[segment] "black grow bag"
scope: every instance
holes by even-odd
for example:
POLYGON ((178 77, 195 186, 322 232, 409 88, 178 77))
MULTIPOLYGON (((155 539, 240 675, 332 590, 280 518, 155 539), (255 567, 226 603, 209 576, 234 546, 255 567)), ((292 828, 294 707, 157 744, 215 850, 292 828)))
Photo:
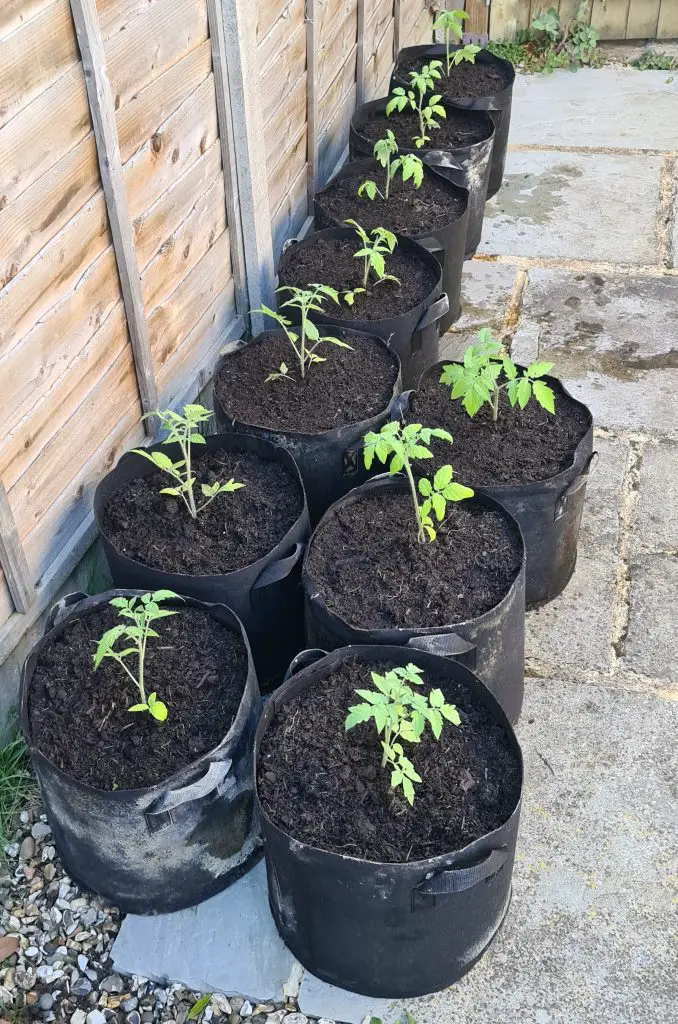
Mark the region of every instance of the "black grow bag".
MULTIPOLYGON (((476 489, 490 496, 506 508, 519 524, 524 538, 527 559, 525 597, 527 609, 534 609, 551 601, 564 590, 571 578, 576 565, 578 540, 585 502, 588 475, 597 455, 593 450, 593 419, 589 408, 574 398, 558 378, 544 375, 543 379, 556 393, 556 416, 558 394, 564 394, 585 411, 589 427, 577 446, 571 465, 560 473, 545 480, 518 484, 484 484, 476 489)), ((444 366, 454 361, 445 359, 428 372, 439 377, 444 366)), ((408 395, 402 395, 400 402, 407 404, 408 395)))
MULTIPOLYGON (((419 628, 364 629, 349 623, 327 606, 308 571, 308 550, 302 571, 302 585, 305 597, 306 635, 308 646, 328 650, 348 645, 404 645, 458 660, 477 674, 493 693, 512 722, 518 721, 523 703, 524 687, 525 554, 523 550, 522 567, 507 594, 495 607, 477 617, 441 627, 419 628)), ((309 549, 325 521, 344 505, 359 499, 367 492, 395 489, 409 494, 407 480, 385 474, 376 477, 351 492, 327 511, 309 545, 309 549)), ((497 501, 478 492, 470 502, 497 511, 512 522, 520 537, 520 528, 513 518, 497 501)))
POLYGON ((260 699, 255 670, 245 631, 236 615, 226 607, 187 599, 166 604, 199 608, 241 635, 248 649, 248 675, 237 715, 228 733, 216 748, 156 785, 141 789, 108 791, 96 789, 69 776, 41 753, 32 740, 29 706, 30 687, 40 653, 53 636, 62 632, 72 620, 83 617, 118 596, 142 592, 117 590, 91 597, 81 594, 70 595, 53 608, 43 637, 32 649, 23 667, 20 693, 22 730, 29 750, 58 852, 68 874, 77 882, 108 899, 126 913, 145 914, 165 913, 193 906, 227 887, 248 870, 260 855, 259 833, 253 815, 252 741, 260 713, 260 699))
MULTIPOLYGON (((468 190, 457 185, 433 168, 425 167, 426 175, 433 176, 451 193, 464 202, 463 214, 454 220, 442 223, 434 229, 413 234, 409 236, 436 256, 442 267, 442 287, 448 297, 449 311, 439 322, 439 334, 444 334, 461 315, 461 281, 465 252, 466 237, 468 226, 468 190)), ((383 176, 384 170, 374 159, 365 159, 350 162, 340 169, 324 189, 315 195, 314 202, 315 225, 318 230, 331 227, 343 227, 343 223, 330 218, 323 207, 323 197, 338 179, 355 177, 364 180, 366 175, 383 176)), ((388 217, 382 226, 389 228, 388 217)), ((353 217, 360 222, 360 217, 353 217)))
MULTIPOLYGON (((452 181, 469 191, 469 216, 465 249, 465 258, 472 258, 481 240, 485 204, 487 199, 495 129, 491 118, 488 113, 481 111, 468 111, 468 118, 482 125, 486 133, 485 139, 471 145, 456 147, 452 150, 441 150, 428 147, 407 149, 401 147, 401 152, 413 153, 452 181)), ((361 105, 355 111, 351 120, 349 141, 351 159, 372 156, 373 143, 360 131, 373 111, 383 111, 389 98, 380 98, 361 105)), ((452 108, 458 115, 460 108, 452 108)), ((443 106, 452 107, 444 101, 443 106)))
MULTIPOLYGON (((475 58, 476 63, 496 66, 507 76, 508 84, 500 91, 490 96, 471 98, 453 98, 450 94, 445 95, 446 102, 463 109, 487 111, 496 127, 487 195, 488 199, 495 195, 501 186, 505 166, 512 105, 512 93, 515 80, 515 70, 512 63, 482 48, 475 58)), ((426 44, 403 48, 399 53, 396 66, 391 79, 391 92, 395 85, 409 85, 409 80, 403 66, 409 61, 420 56, 424 56, 429 59, 440 59, 445 66, 446 56, 446 48, 444 44, 426 44)), ((445 72, 443 68, 443 78, 439 83, 441 93, 446 84, 445 72)), ((456 51, 460 46, 450 47, 456 51)))
MULTIPOLYGON (((140 455, 128 451, 120 460, 114 469, 101 480, 95 491, 93 507, 109 569, 115 586, 148 591, 164 588, 204 601, 224 604, 233 610, 245 626, 262 690, 266 692, 280 683, 289 660, 303 644, 301 595, 299 585, 301 560, 310 532, 310 521, 305 497, 302 511, 290 530, 268 554, 251 564, 226 574, 208 576, 172 573, 149 567, 121 553, 108 538, 104 529, 104 512, 109 496, 131 479, 147 476, 156 471, 152 463, 140 455)), ((246 434, 227 433, 208 435, 200 449, 201 454, 225 449, 252 452, 264 460, 280 462, 296 478, 303 492, 303 485, 297 466, 289 453, 262 438, 246 434)), ((148 451, 165 451, 174 462, 181 457, 178 445, 155 444, 148 451)))
MULTIPOLYGON (((448 299, 442 287, 442 269, 434 254, 408 237, 399 235, 397 239, 398 247, 418 259, 437 275, 437 283, 428 296, 413 309, 388 319, 374 320, 360 320, 332 317, 327 306, 321 315, 312 314, 311 320, 336 328, 347 328, 367 334, 375 335, 387 341, 400 360, 403 386, 413 386, 427 368, 437 361, 439 353, 439 322, 447 314, 449 306, 448 299)), ((282 287, 291 283, 285 273, 285 264, 295 249, 310 247, 322 238, 356 239, 355 231, 351 227, 339 228, 330 228, 313 234, 301 241, 291 240, 282 255, 279 268, 279 282, 282 287)), ((298 311, 290 308, 287 312, 292 320, 298 311)))
MULTIPOLYGON (((511 883, 522 796, 506 823, 462 849, 429 859, 404 863, 378 863, 311 847, 284 832, 271 821, 255 793, 266 857, 269 902, 276 925, 287 946, 307 970, 328 983, 372 997, 403 998, 426 994, 450 986, 470 970, 491 944, 507 913, 511 896, 511 883)), ((371 664, 387 659, 401 665, 409 662, 412 653, 395 646, 360 646, 339 650, 302 669, 271 698, 260 721, 255 740, 255 766, 263 738, 280 707, 330 673, 337 664, 357 656, 371 664)), ((522 755, 510 723, 495 698, 473 673, 458 663, 419 651, 415 660, 420 667, 467 686, 505 729, 522 767, 522 755)))
MULTIPOLYGON (((389 405, 375 416, 331 430, 315 433, 269 428, 264 425, 244 423, 232 417, 222 404, 215 388, 214 403, 217 424, 220 431, 248 432, 287 450, 294 459, 303 480, 311 521, 315 524, 331 504, 348 491, 369 477, 359 453, 363 436, 369 431, 378 431, 389 417, 392 405, 401 392, 401 375, 399 370, 389 405)), ((228 358, 226 353, 217 363, 215 377, 228 358)), ((375 344, 387 345, 382 338, 372 335, 375 344)), ((358 333, 344 328, 342 333, 349 335, 358 333)), ((265 332, 269 334, 283 334, 281 330, 265 332)), ((397 352, 391 352, 399 365, 397 352)), ((259 343, 256 338, 251 344, 259 343)))

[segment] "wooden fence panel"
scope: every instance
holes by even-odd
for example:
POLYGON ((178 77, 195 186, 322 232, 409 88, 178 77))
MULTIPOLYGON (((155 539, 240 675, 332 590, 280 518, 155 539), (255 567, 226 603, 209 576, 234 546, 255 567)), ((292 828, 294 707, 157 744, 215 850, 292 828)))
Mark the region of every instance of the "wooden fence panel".
MULTIPOLYGON (((603 40, 636 40, 670 38, 678 38, 678 3, 674 0, 590 0, 588 20, 598 31, 603 40)), ((512 40, 517 30, 526 29, 538 14, 550 7, 555 7, 559 12, 562 24, 575 17, 579 9, 579 0, 493 0, 490 10, 490 37, 499 40, 512 40)), ((467 0, 467 5, 480 0, 467 0)))

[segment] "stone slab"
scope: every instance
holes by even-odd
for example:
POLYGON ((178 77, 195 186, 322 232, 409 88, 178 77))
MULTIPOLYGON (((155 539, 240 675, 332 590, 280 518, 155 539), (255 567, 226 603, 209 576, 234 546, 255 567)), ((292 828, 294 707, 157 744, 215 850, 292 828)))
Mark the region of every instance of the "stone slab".
POLYGON ((526 782, 512 904, 505 926, 488 953, 465 979, 445 992, 403 1003, 419 1024, 629 1024, 675 1021, 678 986, 675 973, 678 805, 675 789, 675 762, 666 754, 674 749, 678 718, 678 704, 643 695, 554 680, 528 682, 525 706, 518 730, 525 754, 526 782))
POLYGON ((572 393, 591 407, 596 425, 632 431, 641 429, 678 438, 678 278, 629 275, 586 274, 531 267, 528 284, 523 297, 523 325, 539 327, 539 357, 554 361, 556 374, 566 381, 572 393))
POLYGON ((636 510, 635 541, 649 550, 678 552, 678 516, 676 512, 678 505, 678 445, 661 442, 657 444, 648 444, 645 450, 641 467, 639 491, 636 510))
POLYGON ((299 997, 299 1007, 302 1013, 308 1016, 324 1018, 345 1024, 363 1024, 366 1018, 376 1017, 382 1024, 395 1024, 403 1017, 403 1010, 392 1001, 367 997, 341 989, 324 982, 305 971, 302 982, 299 997))
POLYGON ((473 342, 474 335, 483 327, 489 326, 495 331, 499 331, 502 327, 516 278, 516 268, 509 265, 475 260, 465 261, 462 279, 462 315, 440 341, 441 358, 457 358, 462 354, 467 346, 473 342))
POLYGON ((566 669, 609 671, 611 664, 612 649, 611 642, 618 540, 618 513, 629 445, 624 442, 605 438, 595 438, 594 448, 600 455, 587 486, 587 495, 579 542, 577 566, 568 586, 560 596, 540 609, 526 614, 526 658, 536 663, 566 669))
POLYGON ((629 149, 641 148, 668 151, 676 148, 676 125, 678 121, 678 76, 659 71, 640 72, 631 68, 603 68, 582 70, 574 74, 562 69, 550 75, 519 75, 515 83, 510 136, 510 144, 629 149))
POLYGON ((624 656, 624 665, 631 670, 652 678, 669 680, 678 685, 678 637, 676 609, 676 596, 678 592, 678 559, 669 555, 657 554, 642 554, 633 558, 631 565, 630 616, 624 656))
POLYGON ((127 915, 112 949, 115 970, 124 974, 135 974, 156 981, 178 982, 195 991, 208 992, 218 991, 230 995, 239 995, 256 1002, 276 1001, 283 999, 283 988, 292 974, 296 961, 279 936, 269 910, 267 895, 265 867, 262 860, 245 876, 222 893, 198 906, 171 914, 148 917, 127 915))
POLYGON ((504 182, 499 192, 486 204, 483 237, 477 252, 487 254, 613 262, 617 264, 659 265, 660 255, 656 225, 662 157, 658 155, 613 155, 583 154, 555 151, 522 151, 508 153, 504 182))

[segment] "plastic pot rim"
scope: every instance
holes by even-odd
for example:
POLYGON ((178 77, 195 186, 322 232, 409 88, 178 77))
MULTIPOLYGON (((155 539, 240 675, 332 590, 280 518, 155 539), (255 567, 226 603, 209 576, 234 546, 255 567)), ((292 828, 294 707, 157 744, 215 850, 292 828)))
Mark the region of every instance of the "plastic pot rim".
POLYGON ((293 847, 307 849, 320 859, 347 861, 392 869, 402 868, 422 873, 424 877, 451 864, 472 859, 478 848, 500 832, 521 813, 524 784, 524 761, 521 747, 512 724, 495 696, 478 676, 459 662, 454 662, 457 668, 469 676, 483 688, 485 698, 489 697, 489 709, 494 717, 506 730, 520 768, 520 793, 511 814, 495 829, 484 834, 458 850, 444 852, 433 857, 403 862, 375 861, 353 855, 321 849, 293 836, 273 822, 260 800, 258 784, 258 770, 261 741, 273 718, 277 707, 285 703, 290 690, 295 689, 304 674, 317 668, 319 664, 329 662, 328 669, 333 668, 335 664, 357 657, 378 646, 385 660, 406 661, 421 656, 445 662, 450 660, 428 652, 415 651, 395 645, 380 645, 373 643, 348 645, 326 653, 322 659, 302 669, 288 680, 274 693, 264 709, 258 724, 254 741, 253 761, 255 806, 258 812, 266 821, 267 827, 273 830, 293 847))
MULTIPOLYGON (((189 580, 197 580, 209 584, 229 577, 246 570, 255 569, 262 563, 275 555, 280 555, 291 542, 290 536, 297 531, 300 522, 308 517, 308 505, 305 488, 296 461, 284 447, 244 430, 204 435, 207 444, 220 442, 228 450, 237 450, 237 445, 227 443, 242 438, 250 438, 256 440, 273 452, 280 452, 284 456, 280 460, 291 472, 301 491, 303 501, 301 510, 294 522, 275 546, 254 561, 222 573, 204 574, 175 572, 162 568, 154 567, 121 552, 106 533, 98 507, 101 491, 108 478, 117 471, 124 459, 134 459, 139 461, 139 472, 134 474, 133 480, 148 476, 157 470, 150 462, 131 450, 124 453, 118 461, 115 467, 104 476, 95 489, 93 503, 95 519, 100 534, 116 553, 118 557, 149 571, 189 580)), ((164 442, 157 442, 143 449, 149 452, 170 447, 164 442)), ((102 511, 105 507, 107 502, 102 498, 102 511)), ((247 451, 247 445, 242 450, 247 451)))
MULTIPOLYGON (((469 197, 469 191, 464 187, 455 183, 451 179, 440 173, 436 167, 422 161, 425 175, 432 176, 452 193, 459 193, 464 202, 464 208, 458 216, 451 220, 445 220, 439 226, 417 232, 405 237, 410 237, 414 242, 420 238, 434 235, 438 231, 444 230, 452 226, 464 217, 468 209, 469 197)), ((357 177, 361 170, 376 172, 383 169, 379 163, 372 157, 362 157, 354 160, 350 160, 337 171, 322 189, 316 192, 314 196, 314 202, 318 201, 322 196, 326 195, 329 190, 337 181, 351 177, 357 177), (355 170, 355 174, 348 173, 353 169, 355 170)), ((337 223, 337 227, 344 226, 337 223)))
MULTIPOLYGON (((489 508, 500 513, 513 526, 521 546, 521 566, 509 588, 500 601, 485 611, 469 619, 461 619, 443 626, 391 627, 366 628, 354 625, 328 606, 323 597, 309 586, 311 579, 307 565, 313 543, 324 522, 337 507, 358 500, 363 493, 371 489, 380 490, 386 483, 409 495, 409 485, 406 479, 400 475, 392 476, 388 473, 381 473, 350 491, 328 508, 313 532, 306 549, 302 566, 301 585, 306 598, 314 603, 329 617, 334 617, 349 631, 361 636, 378 637, 386 633, 401 635, 406 643, 405 637, 436 636, 452 633, 482 621, 487 616, 495 613, 512 600, 526 573, 527 551, 522 529, 516 519, 497 499, 478 488, 474 490, 474 497, 468 500, 472 502, 477 499, 489 508)), ((371 646, 366 638, 360 646, 371 646)), ((372 644, 380 642, 373 639, 372 644)))
MULTIPOLYGON (((199 776, 199 772, 210 764, 224 759, 217 756, 244 726, 248 713, 245 704, 247 691, 256 675, 252 653, 246 631, 240 619, 233 610, 224 604, 204 602, 192 597, 179 597, 179 602, 172 600, 168 603, 196 607, 209 615, 212 609, 223 610, 235 620, 230 624, 237 629, 246 646, 247 656, 247 673, 236 715, 228 731, 215 747, 164 779, 151 785, 132 789, 103 790, 84 782, 60 768, 37 746, 32 736, 29 709, 29 694, 38 656, 51 638, 63 632, 73 619, 91 614, 117 596, 140 596, 150 591, 129 589, 113 589, 87 598, 93 604, 85 610, 78 611, 82 602, 76 602, 68 613, 33 645, 22 666, 20 689, 20 718, 22 731, 31 757, 36 753, 58 777, 83 790, 115 803, 124 802, 143 794, 153 797, 168 789, 181 788, 189 784, 193 776, 199 776), (29 663, 34 657, 36 664, 32 664, 31 679, 27 678, 29 663)), ((227 623, 219 623, 227 628, 227 623)))
MULTIPOLYGON (((391 397, 384 408, 362 420, 351 421, 322 431, 312 432, 295 430, 291 428, 277 427, 239 420, 228 411, 221 400, 215 394, 215 399, 218 403, 224 415, 237 429, 233 434, 246 433, 251 429, 267 431, 272 434, 284 435, 296 439, 312 439, 322 440, 342 430, 355 427, 386 412, 390 412, 394 403, 402 393, 402 367, 399 355, 390 345, 387 339, 348 327, 342 329, 351 334, 366 337, 386 348, 389 354, 394 361, 397 372, 391 397)), ((273 328, 263 332, 231 353, 226 353, 220 357, 215 367, 214 375, 215 377, 231 355, 250 345, 265 344, 264 334, 284 335, 282 328, 273 328)), ((337 329, 336 325, 314 320, 314 324, 320 328, 337 329)), ((286 450, 281 444, 274 447, 286 450)))
MULTIPOLYGON (((567 484, 567 478, 575 467, 583 449, 586 447, 594 429, 593 415, 587 405, 573 396, 566 386, 559 378, 549 375, 545 375, 539 379, 547 382, 563 393, 576 405, 585 411, 588 422, 588 427, 575 448, 570 463, 556 474, 539 480, 524 481, 512 484, 487 482, 474 487, 475 493, 486 492, 508 494, 519 494, 529 490, 552 485, 567 484)), ((403 399, 407 396, 408 408, 410 395, 418 391, 425 376, 432 375, 434 370, 442 369, 445 365, 455 364, 462 365, 460 360, 452 359, 445 359, 437 362, 427 369, 421 377, 417 388, 410 389, 402 394, 403 399)), ((521 364, 515 364, 520 371, 527 368, 521 364)))
MULTIPOLYGON (((469 110, 459 106, 446 99, 441 99, 441 105, 457 113, 461 110, 465 110, 469 113, 483 119, 486 124, 487 132, 482 139, 469 143, 463 143, 455 144, 449 148, 436 148, 429 146, 417 148, 416 146, 399 148, 401 153, 420 155, 424 163, 431 163, 437 167, 439 163, 434 163, 431 158, 441 154, 453 153, 462 150, 473 150, 477 147, 487 146, 488 142, 493 141, 496 129, 488 111, 484 109, 469 110), (424 161, 424 154, 430 159, 424 161)), ((384 111, 391 96, 375 98, 359 105, 355 109, 351 118, 351 127, 354 132, 369 143, 365 136, 361 134, 360 130, 355 124, 357 116, 363 111, 370 113, 374 111, 384 111)))
MULTIPOLYGON (((375 318, 368 321, 347 318, 331 317, 329 310, 325 311, 332 322, 326 324, 331 327, 342 326, 345 321, 348 329, 357 330, 349 325, 356 322, 378 325, 386 324, 394 320, 410 316, 421 307, 425 309, 435 301, 433 297, 442 294, 442 268, 437 258, 412 237, 396 234, 397 247, 403 246, 405 250, 409 249, 412 255, 419 258, 421 262, 430 267, 437 275, 437 283, 434 288, 423 297, 417 304, 390 317, 375 318)), ((288 241, 293 244, 284 253, 291 251, 298 246, 307 247, 316 241, 329 236, 344 238, 356 238, 355 230, 350 227, 330 227, 313 233, 300 240, 294 239, 288 241)), ((356 333, 366 333, 361 330, 356 333)))

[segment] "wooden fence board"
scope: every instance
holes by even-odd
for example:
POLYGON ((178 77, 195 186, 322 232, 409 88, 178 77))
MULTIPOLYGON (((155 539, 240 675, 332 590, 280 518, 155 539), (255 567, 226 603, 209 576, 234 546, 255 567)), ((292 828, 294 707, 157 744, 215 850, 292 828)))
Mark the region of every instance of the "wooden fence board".
POLYGON ((322 41, 317 54, 317 95, 322 97, 331 84, 336 74, 338 67, 348 63, 352 64, 352 72, 355 78, 356 70, 355 66, 357 50, 357 18, 354 6, 346 15, 332 36, 322 41))
POLYGON ((39 15, 46 8, 54 4, 55 0, 3 0, 0 10, 0 43, 8 36, 39 15))
POLYGON ((259 44, 266 38, 269 33, 280 25, 284 32, 284 26, 294 18, 294 11, 298 5, 298 0, 259 0, 256 4, 256 39, 259 44))
POLYGON ((655 39, 658 27, 661 0, 631 0, 629 10, 626 31, 626 39, 655 39))
POLYGON ((282 246, 287 239, 296 235, 306 219, 308 208, 307 172, 305 167, 297 178, 289 192, 279 207, 271 213, 273 244, 275 253, 279 255, 282 246))
MULTIPOLYGON (((257 46, 257 53, 260 72, 264 81, 269 65, 274 62, 285 45, 299 30, 303 29, 305 22, 305 0, 293 0, 284 10, 284 14, 280 15, 264 36, 258 39, 257 46)), ((278 2, 277 9, 281 6, 278 2)))
POLYGON ((519 26, 519 10, 524 8, 523 0, 493 0, 490 10, 490 35, 493 40, 506 41, 513 40, 519 26))
POLYGON ((8 587, 17 611, 24 613, 29 609, 34 599, 34 590, 31 583, 31 575, 21 542, 11 506, 4 485, 0 479, 0 561, 8 587))
POLYGON ((319 14, 320 4, 313 0, 306 0, 306 33, 305 37, 306 49, 307 141, 307 206, 309 214, 312 208, 313 198, 318 187, 318 152, 319 130, 318 124, 319 110, 318 50, 319 46, 319 14))
POLYGON ((464 25, 464 31, 473 34, 484 34, 488 32, 489 22, 489 9, 484 0, 465 0, 464 8, 469 16, 464 25))
POLYGON ((304 123, 295 144, 285 150, 283 157, 276 165, 269 177, 268 195, 271 210, 276 210, 284 200, 285 194, 292 189, 294 184, 307 162, 307 127, 304 123))
POLYGON ((296 147, 300 135, 306 132, 307 122, 307 99, 306 74, 305 72, 284 104, 279 107, 269 122, 266 129, 267 174, 269 183, 276 167, 281 164, 292 149, 296 147))
POLYGON ((78 60, 77 46, 73 28, 68 0, 58 0, 0 43, 0 127, 37 96, 78 60))
POLYGON ((678 38, 678 4, 673 0, 661 0, 661 5, 657 30, 657 39, 673 39, 678 38))
MULTIPOLYGON (((106 201, 135 368, 142 408, 145 414, 157 409, 158 399, 150 348, 132 227, 118 142, 113 99, 108 78, 95 0, 71 0, 71 4, 81 57, 85 73, 91 113, 96 140, 101 178, 106 201)), ((158 427, 150 420, 146 420, 146 430, 152 437, 158 427)))
POLYGON ((382 37, 369 55, 366 64, 365 101, 387 94, 390 76, 393 67, 394 37, 395 28, 392 19, 382 37))
POLYGON ((276 59, 270 64, 258 90, 262 122, 265 126, 305 71, 307 59, 306 25, 302 25, 286 43, 276 59))
POLYGON ((591 16, 591 22, 599 32, 601 39, 621 39, 625 38, 629 9, 629 0, 594 0, 591 16))

